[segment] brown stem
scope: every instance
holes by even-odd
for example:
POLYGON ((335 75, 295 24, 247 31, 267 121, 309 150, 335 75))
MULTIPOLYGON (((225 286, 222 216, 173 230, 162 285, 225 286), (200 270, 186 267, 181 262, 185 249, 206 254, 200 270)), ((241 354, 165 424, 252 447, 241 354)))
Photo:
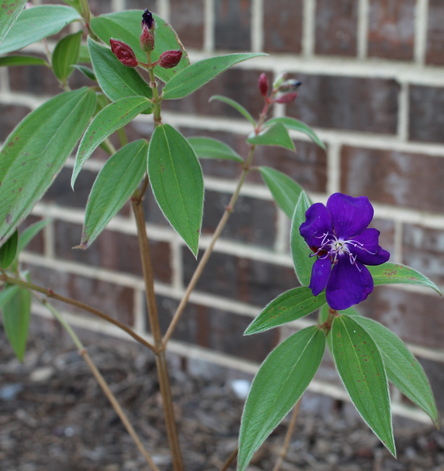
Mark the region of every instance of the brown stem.
POLYGON ((165 335, 163 341, 164 347, 170 339, 177 324, 188 302, 189 298, 197 283, 202 273, 218 239, 224 228, 231 214, 239 196, 240 191, 249 171, 254 154, 255 146, 250 146, 249 153, 248 155, 237 185, 228 205, 211 239, 210 243, 206 249, 194 273, 178 306, 165 335))
POLYGON ((236 446, 236 448, 229 456, 226 461, 221 468, 220 471, 225 471, 229 468, 236 458, 238 454, 238 449, 236 446))
POLYGON ((294 407, 288 428, 286 434, 283 445, 278 458, 272 471, 279 471, 286 456, 290 443, 291 437, 293 433, 296 424, 301 402, 300 398, 294 407))
POLYGON ((141 453, 152 470, 159 471, 159 469, 153 461, 150 455, 143 446, 141 441, 128 419, 112 391, 89 355, 86 349, 77 335, 59 312, 48 301, 33 293, 35 298, 50 311, 53 315, 62 325, 78 349, 80 354, 86 363, 116 412, 141 453))
POLYGON ((2 273, 0 280, 6 283, 17 285, 27 289, 45 294, 47 297, 52 298, 73 306, 77 307, 98 317, 105 320, 110 323, 115 325, 127 333, 138 342, 155 352, 155 347, 141 337, 129 327, 116 320, 104 313, 84 303, 58 294, 53 291, 28 282, 18 278, 9 277, 8 275, 2 273))
POLYGON ((174 471, 183 471, 183 466, 182 455, 179 444, 179 440, 175 417, 167 363, 162 339, 154 287, 154 280, 151 259, 150 248, 147 235, 145 219, 141 198, 132 198, 132 206, 135 217, 144 278, 145 282, 145 291, 149 322, 156 350, 156 360, 160 391, 161 393, 169 445, 171 452, 174 471))

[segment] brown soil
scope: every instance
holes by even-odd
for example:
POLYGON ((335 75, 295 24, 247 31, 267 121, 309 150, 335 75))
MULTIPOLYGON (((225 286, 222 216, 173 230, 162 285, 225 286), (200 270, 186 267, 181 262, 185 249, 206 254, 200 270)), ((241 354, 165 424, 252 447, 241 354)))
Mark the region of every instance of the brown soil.
MULTIPOLYGON (((25 361, 22 365, 14 358, 2 332, 0 332, 0 470, 11 471, 131 471, 148 469, 127 433, 82 359, 75 350, 58 345, 56 339, 40 336, 30 341, 25 361)), ((444 434, 431 427, 404 421, 394 426, 399 460, 394 460, 356 415, 346 413, 349 405, 322 415, 309 407, 311 399, 307 396, 303 403, 286 461, 282 466, 283 471, 307 470, 324 471, 444 471, 444 434)), ((236 447, 239 424, 243 401, 234 394, 229 375, 215 375, 210 364, 198 373, 187 368, 186 362, 174 357, 172 381, 187 471, 218 470, 236 447)), ((165 437, 154 365, 150 354, 137 346, 125 343, 103 342, 89 348, 90 354, 112 388, 153 458, 162 471, 171 469, 165 437)), ((248 471, 272 471, 286 428, 286 420, 266 442, 254 458, 248 471)))

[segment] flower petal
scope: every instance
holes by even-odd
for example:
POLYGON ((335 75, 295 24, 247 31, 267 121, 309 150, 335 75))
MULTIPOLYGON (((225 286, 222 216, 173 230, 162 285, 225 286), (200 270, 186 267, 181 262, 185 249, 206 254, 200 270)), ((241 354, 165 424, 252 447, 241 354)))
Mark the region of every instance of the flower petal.
POLYGON ((300 225, 300 233, 310 247, 320 247, 324 235, 331 233, 333 228, 331 215, 327 208, 321 203, 315 203, 306 210, 306 221, 300 225))
POLYGON ((327 257, 316 260, 312 268, 311 278, 309 287, 312 291, 313 295, 316 296, 322 292, 326 287, 330 276, 331 270, 331 260, 327 257))
POLYGON ((379 246, 378 240, 380 232, 373 228, 368 228, 358 235, 353 237, 353 241, 359 242, 356 246, 347 243, 350 252, 357 256, 358 261, 367 265, 378 265, 387 261, 390 257, 390 253, 379 246))
POLYGON ((341 257, 338 262, 333 268, 326 290, 326 297, 328 305, 333 309, 338 310, 346 309, 365 300, 372 291, 374 286, 373 279, 368 269, 363 265, 357 262, 353 265, 348 257, 341 257))
POLYGON ((361 196, 356 198, 339 193, 335 193, 328 198, 327 207, 331 214, 334 228, 338 238, 348 239, 357 234, 366 228, 372 220, 374 212, 373 208, 367 197, 361 196))

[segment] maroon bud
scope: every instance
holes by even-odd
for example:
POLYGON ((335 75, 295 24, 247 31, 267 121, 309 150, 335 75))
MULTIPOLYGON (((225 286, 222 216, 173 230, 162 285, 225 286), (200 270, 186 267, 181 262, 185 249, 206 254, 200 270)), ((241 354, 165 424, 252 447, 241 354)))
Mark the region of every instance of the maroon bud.
POLYGON ((269 87, 269 84, 268 79, 265 73, 263 73, 259 76, 258 83, 258 88, 263 97, 267 96, 269 87))
POLYGON ((288 93, 281 96, 275 100, 276 103, 287 104, 292 103, 297 96, 298 94, 295 92, 291 92, 293 93, 288 93))
POLYGON ((172 68, 178 65, 181 59, 182 55, 182 51, 180 50, 170 50, 162 53, 159 58, 158 65, 166 69, 172 68))
POLYGON ((155 22, 152 13, 147 9, 145 9, 143 14, 142 15, 142 27, 146 26, 149 30, 150 30, 154 29, 155 25, 155 22))
POLYGON ((138 62, 132 48, 125 43, 118 40, 110 39, 110 43, 112 52, 123 65, 133 68, 138 66, 138 62))
POLYGON ((141 49, 146 52, 150 52, 154 50, 154 36, 147 26, 146 25, 142 25, 142 32, 140 37, 140 41, 141 49))

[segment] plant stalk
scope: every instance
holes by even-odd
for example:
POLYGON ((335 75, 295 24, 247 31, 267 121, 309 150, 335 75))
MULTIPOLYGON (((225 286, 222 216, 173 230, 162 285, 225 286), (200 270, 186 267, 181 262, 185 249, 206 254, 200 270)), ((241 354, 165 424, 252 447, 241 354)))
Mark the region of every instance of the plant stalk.
POLYGON ((293 433, 296 424, 301 402, 300 398, 296 404, 295 404, 287 431, 285 436, 284 443, 282 447, 278 458, 272 471, 279 471, 287 454, 290 443, 291 437, 293 433))
POLYGON ((110 323, 115 325, 135 339, 139 343, 145 346, 154 352, 155 352, 155 347, 150 343, 141 337, 129 327, 104 313, 99 310, 79 301, 60 295, 49 289, 44 288, 34 284, 18 278, 10 277, 4 273, 0 276, 0 280, 6 283, 17 285, 30 290, 42 293, 48 297, 58 300, 70 305, 77 307, 98 317, 105 320, 110 323))
POLYGON ((150 248, 147 235, 144 213, 141 198, 134 198, 132 201, 132 206, 135 217, 143 272, 145 283, 145 291, 149 322, 152 335, 154 340, 157 371, 162 402, 169 445, 171 452, 174 471, 184 471, 183 463, 174 411, 173 401, 164 345, 163 345, 154 287, 154 280, 151 259, 150 248))
POLYGON ((143 456, 150 467, 153 471, 160 471, 143 445, 135 430, 128 419, 115 396, 112 392, 104 378, 89 355, 89 353, 71 327, 57 310, 47 301, 35 295, 38 300, 46 307, 48 308, 53 315, 65 329, 78 349, 79 353, 87 364, 95 378, 105 394, 133 440, 140 452, 143 456))

